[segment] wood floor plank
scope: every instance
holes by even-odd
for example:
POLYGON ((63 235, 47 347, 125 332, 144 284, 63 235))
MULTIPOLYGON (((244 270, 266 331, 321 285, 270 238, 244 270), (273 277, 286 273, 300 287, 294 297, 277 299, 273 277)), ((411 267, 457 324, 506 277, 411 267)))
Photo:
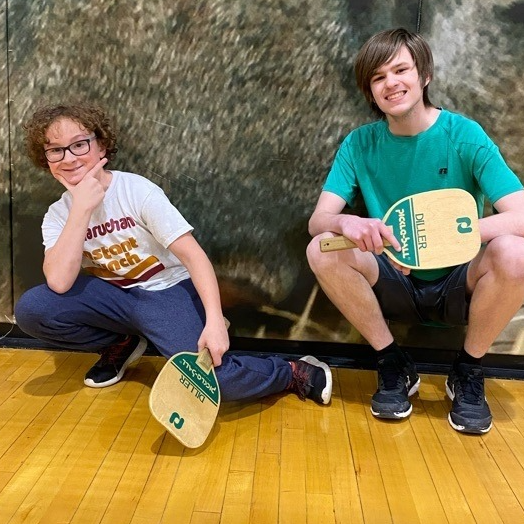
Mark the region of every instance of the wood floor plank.
MULTIPOLYGON (((513 492, 521 507, 524 507, 524 450, 521 445, 522 441, 522 435, 511 419, 504 410, 498 400, 494 395, 490 395, 489 401, 492 413, 495 421, 494 426, 489 435, 484 440, 486 446, 493 457, 497 465, 513 492), (497 437, 492 438, 492 431, 497 437)), ((487 389, 489 393, 491 390, 488 385, 487 389)))
MULTIPOLYGON (((376 419, 368 409, 366 414, 378 461, 387 496, 393 522, 423 523, 426 516, 421 517, 417 510, 417 495, 412 491, 413 485, 413 480, 417 480, 412 470, 416 464, 410 459, 404 460, 404 446, 408 448, 408 442, 414 442, 411 426, 408 421, 403 420, 395 421, 388 421, 376 419)), ((376 374, 372 372, 363 372, 358 375, 364 400, 370 404, 372 394, 376 391, 376 374)), ((418 457, 414 450, 410 450, 414 457, 418 457)), ((433 509, 437 511, 442 510, 438 506, 433 509)))
POLYGON ((220 430, 213 444, 206 447, 202 454, 205 459, 205 469, 202 478, 196 479, 195 488, 196 497, 195 502, 195 511, 213 513, 220 513, 223 504, 232 454, 238 418, 238 411, 233 409, 229 411, 224 410, 219 416, 221 423, 220 430))
POLYGON ((281 449, 282 415, 281 403, 279 401, 279 396, 274 396, 268 398, 262 399, 260 403, 261 404, 260 423, 258 441, 258 447, 257 451, 260 453, 280 453, 281 449))
POLYGON ((228 477, 221 515, 220 524, 250 524, 251 502, 253 493, 254 469, 252 471, 230 471, 228 477))
MULTIPOLYGON (((359 489, 355 464, 351 448, 350 435, 347 424, 352 422, 346 421, 338 380, 338 373, 335 371, 336 383, 334 387, 335 396, 332 402, 333 409, 328 408, 323 411, 326 418, 325 428, 326 432, 326 443, 325 466, 329 471, 332 491, 335 523, 340 524, 350 522, 354 524, 363 524, 363 518, 362 509, 359 496, 359 489)), ((334 370, 339 372, 342 370, 334 370)))
POLYGON ((0 348, 0 378, 3 379, 7 377, 5 370, 6 367, 9 366, 9 362, 13 363, 14 362, 17 367, 21 364, 21 360, 16 357, 18 351, 7 348, 0 348))
POLYGON ((434 387, 430 384, 427 376, 421 375, 422 382, 420 387, 419 394, 412 397, 412 403, 414 407, 414 415, 409 419, 425 463, 431 476, 442 507, 450 524, 475 524, 468 504, 446 454, 433 428, 431 421, 431 413, 426 412, 424 406, 432 402, 440 402, 440 399, 436 396, 434 387))
POLYGON ((332 481, 329 468, 325 466, 329 451, 329 421, 329 417, 328 410, 323 407, 319 407, 318 410, 308 410, 304 411, 305 423, 304 440, 305 444, 306 488, 306 494, 332 494, 332 481), (314 454, 310 450, 315 450, 314 454))
POLYGON ((258 443, 260 422, 261 404, 258 402, 251 402, 245 405, 239 402, 232 403, 232 409, 237 409, 237 423, 235 435, 235 440, 232 452, 230 467, 231 471, 255 472, 258 443))
POLYGON ((292 394, 284 394, 279 397, 279 404, 282 414, 282 427, 292 429, 304 429, 305 420, 303 416, 304 412, 311 409, 314 409, 318 406, 310 400, 302 400, 294 393, 292 394))
POLYGON ((453 469, 455 475, 468 502, 473 516, 477 523, 493 524, 503 522, 491 498, 491 489, 486 487, 483 481, 479 476, 474 461, 470 457, 465 445, 468 439, 473 439, 477 440, 483 438, 478 436, 462 435, 455 431, 451 430, 447 418, 451 404, 445 393, 443 377, 427 376, 428 381, 435 389, 435 393, 442 401, 425 404, 426 411, 431 414, 431 421, 436 434, 447 457, 453 469))
POLYGON ((500 419, 494 415, 494 424, 498 424, 502 420, 510 420, 514 430, 518 431, 521 437, 524 438, 524 407, 521 403, 517 401, 519 394, 519 390, 515 387, 518 381, 508 381, 505 388, 504 381, 490 380, 486 382, 486 393, 488 401, 491 405, 493 397, 497 401, 501 409, 497 414, 502 418, 500 419))
POLYGON ((0 382, 0 405, 6 401, 6 400, 11 398, 16 391, 23 386, 24 382, 23 380, 17 381, 5 380, 7 381, 0 382))
POLYGON ((280 458, 278 453, 257 453, 257 460, 254 474, 253 491, 251 505, 250 522, 254 524, 273 524, 279 522, 279 506, 281 505, 279 496, 280 492, 280 477, 279 473, 281 469, 280 458))
POLYGON ((335 524, 335 516, 333 498, 330 493, 308 493, 306 502, 307 522, 309 524, 315 524, 319 523, 326 524, 335 524))
POLYGON ((63 383, 64 379, 69 377, 72 372, 66 362, 72 355, 67 353, 59 353, 50 358, 45 360, 31 375, 22 388, 18 388, 11 396, 0 405, 0 429, 5 438, 0 441, 0 458, 7 448, 6 441, 18 437, 20 433, 33 419, 58 390, 63 383), (29 395, 32 402, 27 401, 29 395), (4 429, 9 424, 8 428, 4 429))
POLYGON ((157 524, 161 522, 165 509, 166 504, 172 489, 172 485, 176 476, 184 452, 184 448, 173 436, 166 432, 159 430, 158 437, 153 437, 151 450, 156 456, 154 463, 149 471, 149 475, 138 501, 131 523, 134 524, 141 524, 146 521, 150 524, 157 524))
POLYGON ((215 513, 203 512, 194 512, 192 516, 190 524, 220 524, 220 514, 215 513))
MULTIPOLYGON (((14 474, 11 472, 0 471, 0 493, 4 488, 8 483, 9 483, 12 478, 14 474)), ((0 509, 0 514, 1 516, 2 512, 0 509)), ((3 515, 4 519, 7 515, 3 515)))
POLYGON ((305 431, 301 429, 290 429, 284 428, 282 431, 282 441, 280 475, 280 500, 279 523, 284 524, 307 524, 306 496, 307 452, 305 438, 305 431))
POLYGON ((369 405, 367 397, 365 403, 358 378, 361 372, 356 370, 338 370, 338 376, 340 384, 347 430, 349 435, 358 488, 358 493, 365 524, 388 524, 392 522, 389 504, 374 443, 371 436, 368 418, 369 405))
MULTIPOLYGON (((52 358, 52 353, 40 351, 29 351, 25 360, 19 359, 19 354, 15 351, 0 350, 0 382, 15 382, 17 383, 24 382, 46 361, 52 358)), ((6 397, 0 395, 0 404, 4 401, 6 397)))
POLYGON ((202 451, 197 451, 185 449, 167 500, 162 518, 162 522, 177 522, 177 524, 190 524, 195 508, 195 503, 200 489, 201 483, 204 479, 206 472, 206 464, 209 455, 202 451))
POLYGON ((165 509, 163 517, 164 522, 190 523, 194 512, 203 513, 220 513, 223 503, 237 422, 237 415, 233 411, 229 414, 223 412, 219 414, 219 420, 214 429, 216 435, 211 435, 202 448, 191 450, 187 448, 184 452, 183 459, 177 471, 165 509))

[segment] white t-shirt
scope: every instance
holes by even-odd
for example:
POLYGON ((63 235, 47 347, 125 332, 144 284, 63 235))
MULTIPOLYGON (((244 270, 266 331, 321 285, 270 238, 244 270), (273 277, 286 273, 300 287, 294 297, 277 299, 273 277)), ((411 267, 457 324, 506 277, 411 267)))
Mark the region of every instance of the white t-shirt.
MULTIPOLYGON (((82 265, 87 272, 120 287, 127 288, 136 286, 153 291, 168 288, 189 277, 188 271, 181 263, 167 248, 171 243, 182 235, 194 229, 171 203, 161 188, 144 177, 135 174, 111 170, 112 179, 103 200, 92 214, 85 238, 82 265)), ((71 208, 72 196, 67 190, 59 200, 50 206, 42 223, 43 243, 47 250, 55 244, 64 227, 71 208)))

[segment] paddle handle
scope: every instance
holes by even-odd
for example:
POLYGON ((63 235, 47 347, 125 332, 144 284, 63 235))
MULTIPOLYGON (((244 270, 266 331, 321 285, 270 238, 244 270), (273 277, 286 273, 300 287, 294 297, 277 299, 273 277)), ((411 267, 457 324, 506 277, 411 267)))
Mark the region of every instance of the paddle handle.
POLYGON ((211 355, 208 348, 206 347, 202 349, 202 350, 198 352, 197 363, 199 366, 207 372, 213 367, 213 363, 211 355))
MULTIPOLYGON (((320 240, 320 248, 321 252, 327 252, 341 250, 345 249, 356 248, 357 246, 355 243, 343 236, 334 236, 336 237, 327 238, 320 240)), ((383 242, 386 247, 391 245, 388 241, 384 239, 383 242)))
MULTIPOLYGON (((207 373, 213 366, 213 361, 210 353, 208 348, 204 347, 202 351, 199 351, 198 355, 197 360, 198 365, 203 368, 207 373)), ((230 326, 230 322, 224 316, 224 320, 226 325, 227 330, 230 326)))

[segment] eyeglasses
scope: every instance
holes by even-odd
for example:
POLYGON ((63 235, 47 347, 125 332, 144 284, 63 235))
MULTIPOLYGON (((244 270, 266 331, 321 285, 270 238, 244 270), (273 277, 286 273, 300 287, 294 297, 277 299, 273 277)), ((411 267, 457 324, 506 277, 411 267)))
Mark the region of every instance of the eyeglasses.
POLYGON ((52 163, 58 162, 63 160, 65 156, 65 151, 70 151, 73 155, 77 156, 81 156, 87 154, 90 150, 90 143, 94 140, 96 140, 96 136, 94 136, 89 138, 77 141, 71 144, 66 147, 55 147, 44 150, 44 153, 48 161, 52 163))

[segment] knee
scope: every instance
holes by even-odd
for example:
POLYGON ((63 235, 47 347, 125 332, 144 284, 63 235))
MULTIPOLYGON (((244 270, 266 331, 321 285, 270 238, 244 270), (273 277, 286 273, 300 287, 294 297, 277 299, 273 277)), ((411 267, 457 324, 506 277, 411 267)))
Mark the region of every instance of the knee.
POLYGON ((21 295, 21 296, 15 304, 14 308, 14 312, 18 325, 24 322, 28 315, 30 315, 34 302, 31 297, 34 294, 33 289, 30 289, 21 295))
POLYGON ((307 247, 306 254, 309 265, 312 271, 317 274, 328 271, 333 264, 336 263, 336 258, 335 253, 323 253, 320 249, 320 239, 327 238, 333 236, 331 233, 324 233, 314 237, 307 247))
POLYGON ((524 283, 524 238, 511 235, 505 235, 496 238, 489 242, 485 255, 487 255, 493 271, 505 279, 524 283))
POLYGON ((24 331, 31 335, 32 327, 41 323, 42 319, 49 316, 56 308, 50 307, 46 301, 42 300, 42 292, 45 285, 41 285, 30 289, 24 293, 22 295, 15 304, 14 313, 17 325, 24 331))

